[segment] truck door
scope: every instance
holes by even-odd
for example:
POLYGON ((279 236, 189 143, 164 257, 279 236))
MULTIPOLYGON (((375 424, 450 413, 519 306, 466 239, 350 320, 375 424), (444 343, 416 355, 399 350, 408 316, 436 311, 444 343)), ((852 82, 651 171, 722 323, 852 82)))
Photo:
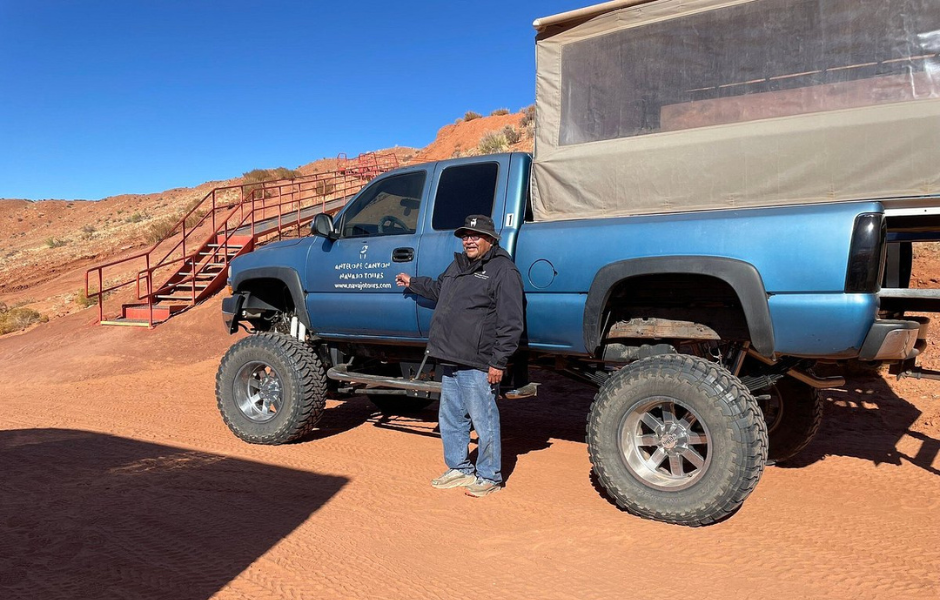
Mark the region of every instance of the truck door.
MULTIPOLYGON (((504 225, 502 212, 506 194, 506 176, 509 166, 509 155, 482 157, 476 162, 454 164, 442 163, 437 166, 431 188, 434 197, 433 210, 426 211, 421 254, 418 261, 417 274, 435 279, 442 273, 453 260, 455 252, 463 252, 460 240, 454 236, 454 231, 464 225, 467 215, 480 214, 491 216, 499 233, 504 225)), ((418 327, 423 338, 427 338, 434 306, 433 302, 417 296, 417 311, 418 327)))
POLYGON ((340 236, 337 240, 311 245, 306 267, 307 305, 312 329, 322 336, 372 336, 380 338, 418 338, 415 304, 395 283, 395 275, 403 271, 414 276, 421 224, 422 199, 425 195, 428 173, 425 169, 416 169, 377 180, 363 190, 340 215, 335 225, 340 236))

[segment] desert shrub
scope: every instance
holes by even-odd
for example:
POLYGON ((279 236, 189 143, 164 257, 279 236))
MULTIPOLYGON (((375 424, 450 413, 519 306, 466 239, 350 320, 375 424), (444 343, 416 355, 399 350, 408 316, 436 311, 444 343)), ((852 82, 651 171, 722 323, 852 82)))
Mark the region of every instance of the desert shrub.
POLYGON ((146 231, 146 239, 148 243, 154 244, 166 238, 174 229, 174 227, 178 219, 177 218, 169 217, 151 224, 146 231))
POLYGON ((491 116, 502 116, 510 114, 510 112, 508 108, 500 108, 491 112, 491 116))
POLYGON ((478 146, 479 154, 489 154, 508 151, 509 143, 505 135, 501 132, 489 132, 480 139, 478 146))
POLYGON ((251 183, 264 181, 269 178, 269 174, 268 170, 264 169, 253 169, 253 170, 243 173, 243 178, 246 183, 251 183))
POLYGON ((505 137, 509 145, 510 144, 516 144, 522 139, 522 135, 516 128, 511 125, 507 125, 500 131, 505 137))
POLYGON ((526 139, 532 139, 535 134, 535 105, 533 104, 523 109, 523 117, 520 122, 520 126, 522 127, 526 139))
POLYGON ((317 195, 324 196, 331 194, 335 191, 335 183, 331 180, 325 180, 319 180, 316 182, 315 189, 317 195))
POLYGON ((246 183, 259 183, 264 181, 280 179, 295 179, 302 176, 298 170, 293 170, 282 167, 278 167, 274 169, 255 169, 243 174, 244 179, 246 183))
POLYGON ((139 212, 135 212, 124 220, 129 223, 137 223, 146 219, 147 215, 139 212))
POLYGON ((96 232, 97 231, 95 227, 94 226, 90 224, 86 224, 81 227, 81 231, 84 233, 88 234, 92 234, 96 232))
POLYGON ((284 167, 279 167, 271 171, 275 179, 287 179, 292 180, 298 178, 302 176, 298 170, 292 169, 288 169, 284 167))
POLYGON ((48 321, 48 317, 41 314, 37 311, 27 308, 22 307, 18 308, 8 309, 0 312, 0 335, 22 330, 35 323, 43 323, 48 321))
POLYGON ((50 237, 45 240, 45 245, 49 248, 56 248, 65 246, 69 241, 54 237, 50 237))
POLYGON ((185 225, 188 230, 197 226, 202 218, 206 215, 208 211, 204 210, 197 210, 186 217, 185 221, 185 225))
POLYGON ((535 118, 535 105, 533 104, 522 109, 523 117, 520 122, 520 126, 524 128, 528 126, 530 122, 534 122, 535 118))
MULTIPOLYGON (((283 179, 295 179, 302 176, 298 170, 293 170, 282 167, 278 167, 274 169, 255 169, 243 174, 245 184, 244 189, 245 199, 249 198, 253 192, 262 188, 261 183, 265 181, 283 179)), ((264 197, 269 198, 275 194, 269 190, 264 192, 264 197)))
POLYGON ((82 308, 87 308, 91 306, 97 305, 98 301, 98 296, 93 296, 90 298, 85 295, 85 290, 81 288, 75 293, 73 298, 73 302, 82 308))
POLYGON ((482 114, 472 111, 467 111, 464 116, 463 121, 468 122, 482 117, 482 114))

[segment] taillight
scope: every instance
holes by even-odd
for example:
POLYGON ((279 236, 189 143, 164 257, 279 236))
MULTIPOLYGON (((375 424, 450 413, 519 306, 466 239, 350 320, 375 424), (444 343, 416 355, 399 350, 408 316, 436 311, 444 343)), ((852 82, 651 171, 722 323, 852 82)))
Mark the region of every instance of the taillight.
POLYGON ((845 293, 873 293, 879 291, 883 275, 886 247, 886 223, 883 213, 864 213, 857 216, 855 221, 850 250, 845 286, 845 293))

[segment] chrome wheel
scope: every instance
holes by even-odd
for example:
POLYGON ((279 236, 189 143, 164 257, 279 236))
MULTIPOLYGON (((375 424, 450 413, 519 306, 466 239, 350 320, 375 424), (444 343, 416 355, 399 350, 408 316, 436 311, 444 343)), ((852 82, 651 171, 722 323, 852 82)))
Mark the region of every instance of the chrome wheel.
POLYGON ((260 423, 266 422, 274 418, 283 405, 282 381, 276 370, 269 364, 259 361, 245 363, 237 373, 233 383, 234 400, 236 405, 243 415, 252 421, 260 423))
POLYGON ((650 487, 673 491, 684 489, 698 481, 707 470, 711 460, 709 429, 694 410, 679 403, 673 398, 657 396, 635 406, 624 418, 619 428, 619 443, 621 452, 629 469, 634 476, 650 487))

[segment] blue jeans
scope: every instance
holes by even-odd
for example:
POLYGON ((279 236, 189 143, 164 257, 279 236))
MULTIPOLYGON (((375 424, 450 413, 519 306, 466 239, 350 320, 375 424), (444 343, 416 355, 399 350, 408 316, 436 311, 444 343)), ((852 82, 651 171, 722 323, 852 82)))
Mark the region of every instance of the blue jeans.
POLYGON ((474 465, 469 461, 468 445, 470 441, 471 422, 479 437, 476 471, 477 477, 496 483, 501 483, 501 439, 499 413, 496 403, 497 384, 488 384, 487 373, 470 368, 444 366, 439 414, 439 424, 443 445, 445 462, 448 467, 470 474, 474 473, 474 465))

